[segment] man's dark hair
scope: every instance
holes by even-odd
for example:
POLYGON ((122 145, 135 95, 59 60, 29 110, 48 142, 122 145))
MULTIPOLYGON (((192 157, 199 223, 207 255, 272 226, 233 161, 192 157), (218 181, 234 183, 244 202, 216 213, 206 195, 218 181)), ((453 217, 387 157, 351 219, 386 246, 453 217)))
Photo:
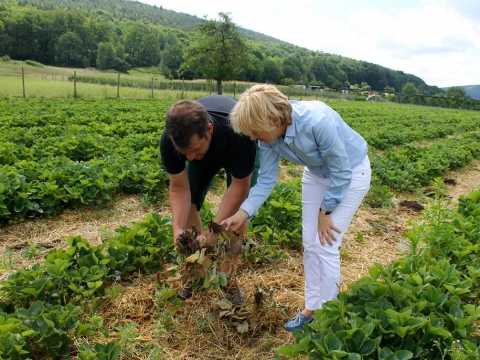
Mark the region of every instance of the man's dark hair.
POLYGON ((203 139, 206 135, 209 122, 209 116, 203 105, 198 102, 190 100, 182 100, 171 107, 167 113, 166 118, 166 130, 176 146, 179 148, 184 149, 189 146, 192 136, 197 135, 199 139, 203 139))

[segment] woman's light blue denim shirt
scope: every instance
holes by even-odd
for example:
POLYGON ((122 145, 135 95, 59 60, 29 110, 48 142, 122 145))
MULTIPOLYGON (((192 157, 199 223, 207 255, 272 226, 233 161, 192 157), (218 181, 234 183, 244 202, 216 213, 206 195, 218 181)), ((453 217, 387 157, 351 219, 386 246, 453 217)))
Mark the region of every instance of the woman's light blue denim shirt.
POLYGON ((343 199, 349 187, 352 176, 351 169, 363 161, 367 153, 367 143, 362 137, 345 123, 338 113, 321 101, 292 101, 292 125, 287 127, 285 137, 280 137, 268 145, 259 141, 260 161, 260 168, 256 185, 251 189, 248 197, 240 207, 248 214, 250 220, 258 209, 270 195, 277 182, 280 156, 296 164, 307 166, 311 172, 319 176, 331 179, 331 184, 321 205, 322 210, 332 211, 343 199))

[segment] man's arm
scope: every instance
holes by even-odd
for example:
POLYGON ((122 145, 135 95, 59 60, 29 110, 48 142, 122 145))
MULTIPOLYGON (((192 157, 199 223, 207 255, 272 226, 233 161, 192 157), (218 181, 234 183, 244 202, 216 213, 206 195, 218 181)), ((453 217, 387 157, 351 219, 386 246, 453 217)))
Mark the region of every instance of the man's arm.
POLYGON ((219 223, 225 219, 233 215, 238 211, 240 206, 247 196, 248 196, 252 174, 242 179, 239 179, 232 176, 232 180, 231 184, 227 189, 221 201, 215 220, 216 223, 219 223))
POLYGON ((172 217, 172 223, 174 240, 176 241, 179 235, 183 233, 187 224, 189 214, 191 205, 191 197, 188 178, 187 169, 185 168, 181 173, 173 175, 169 174, 170 182, 170 206, 172 217))

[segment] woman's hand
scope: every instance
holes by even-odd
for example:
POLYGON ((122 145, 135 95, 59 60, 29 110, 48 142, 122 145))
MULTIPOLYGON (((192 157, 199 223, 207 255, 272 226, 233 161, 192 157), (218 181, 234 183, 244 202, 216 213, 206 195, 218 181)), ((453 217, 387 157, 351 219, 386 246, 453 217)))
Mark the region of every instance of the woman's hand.
POLYGON ((334 231, 340 234, 342 232, 335 226, 334 226, 330 215, 326 215, 323 213, 319 213, 318 218, 318 235, 322 246, 325 246, 325 241, 331 246, 333 245, 333 241, 336 241, 336 236, 334 235, 334 231))
POLYGON ((243 223, 248 217, 248 215, 244 210, 240 209, 232 216, 220 222, 220 225, 224 226, 225 229, 228 230, 230 229, 236 231, 243 223))

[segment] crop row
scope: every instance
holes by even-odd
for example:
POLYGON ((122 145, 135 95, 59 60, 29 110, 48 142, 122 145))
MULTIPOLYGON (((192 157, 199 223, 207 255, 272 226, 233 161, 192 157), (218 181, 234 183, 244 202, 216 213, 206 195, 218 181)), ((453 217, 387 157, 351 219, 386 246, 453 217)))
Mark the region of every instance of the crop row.
POLYGON ((413 359, 480 359, 480 337, 478 331, 478 321, 480 317, 479 295, 480 265, 478 260, 480 247, 480 190, 461 198, 457 212, 448 209, 448 201, 443 199, 438 179, 435 196, 421 219, 422 223, 405 234, 411 249, 405 257, 385 266, 378 264, 369 269, 370 276, 363 277, 351 285, 351 290, 340 294, 338 300, 325 303, 322 309, 315 312, 315 322, 294 333, 296 343, 275 349, 277 353, 291 357, 306 356, 311 359, 369 359, 390 360, 413 359))
MULTIPOLYGON (((340 294, 338 300, 326 303, 315 315, 316 322, 294 334, 297 343, 277 348, 278 353, 290 356, 306 355, 313 359, 437 359, 449 354, 447 358, 466 359, 478 359, 480 352, 480 341, 475 324, 480 318, 480 308, 478 304, 480 272, 478 252, 480 248, 480 190, 460 199, 458 211, 450 210, 444 200, 438 178, 435 196, 425 214, 421 224, 406 234, 411 248, 407 256, 385 267, 377 264, 369 270, 370 275, 355 282, 349 291, 340 294)), ((17 270, 0 284, 0 357, 20 359, 39 357, 61 358, 75 355, 80 359, 116 359, 120 354, 120 345, 116 343, 89 345, 87 339, 101 331, 108 338, 108 329, 104 328, 102 318, 97 315, 92 316, 100 303, 105 304, 124 290, 115 283, 131 272, 153 273, 175 260, 175 255, 171 235, 171 220, 151 213, 142 222, 118 229, 116 235, 103 244, 94 247, 80 237, 69 237, 67 249, 55 249, 46 254, 44 265, 36 264, 31 268, 17 270), (72 353, 74 340, 80 345, 76 353, 72 353)), ((251 262, 280 261, 283 257, 276 250, 283 242, 268 235, 274 232, 286 235, 290 231, 283 225, 298 224, 298 193, 299 179, 291 183, 279 183, 269 204, 275 209, 284 192, 292 202, 283 212, 286 221, 272 227, 264 227, 263 243, 254 246, 258 254, 248 253, 246 247, 244 255, 251 262)), ((167 291, 166 298, 174 296, 168 285, 158 283, 159 290, 167 291)), ((180 306, 177 300, 171 300, 169 306, 180 306)))
MULTIPOLYGON (((164 126, 165 113, 170 103, 157 101, 130 101, 120 100, 98 101, 77 101, 70 99, 51 100, 39 99, 0 99, 3 111, 0 120, 0 226, 41 215, 55 215, 66 209, 108 202, 117 194, 139 194, 150 199, 161 199, 168 185, 168 177, 159 159, 158 142, 164 126)), ((466 111, 421 108, 386 104, 353 103, 333 103, 344 118, 373 145, 370 150, 375 186, 385 186, 395 190, 411 191, 452 169, 468 164, 472 159, 480 156, 478 147, 479 137, 477 132, 467 133, 480 127, 480 119, 477 113, 466 111), (427 146, 407 145, 412 140, 441 138, 454 133, 453 138, 436 141, 427 146), (386 120, 385 115, 396 118, 396 122, 386 120), (381 153, 374 145, 387 150, 381 153), (399 142, 402 146, 394 148, 399 142)))

